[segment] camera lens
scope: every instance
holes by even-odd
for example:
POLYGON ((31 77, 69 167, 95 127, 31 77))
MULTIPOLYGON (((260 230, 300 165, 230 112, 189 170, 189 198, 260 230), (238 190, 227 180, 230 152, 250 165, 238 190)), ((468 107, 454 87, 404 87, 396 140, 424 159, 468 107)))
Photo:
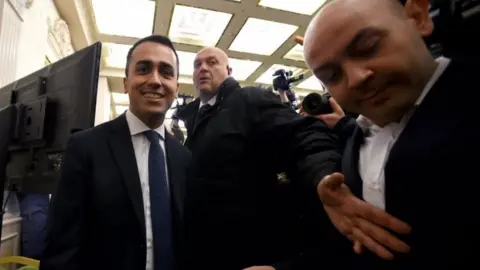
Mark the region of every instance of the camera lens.
POLYGON ((329 103, 329 97, 331 97, 327 94, 323 96, 317 93, 311 93, 306 96, 302 102, 302 107, 305 112, 310 115, 313 115, 326 114, 333 112, 329 103))

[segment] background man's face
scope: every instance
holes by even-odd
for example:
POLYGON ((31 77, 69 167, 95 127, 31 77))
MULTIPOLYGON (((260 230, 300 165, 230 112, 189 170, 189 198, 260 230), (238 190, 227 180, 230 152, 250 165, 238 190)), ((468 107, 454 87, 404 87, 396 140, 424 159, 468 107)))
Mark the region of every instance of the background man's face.
POLYGON ((422 40, 421 35, 429 35, 432 30, 432 23, 428 16, 428 0, 410 0, 404 8, 391 0, 338 0, 327 5, 318 17, 313 21, 305 38, 304 50, 307 63, 314 73, 327 87, 329 91, 342 107, 349 111, 362 114, 381 125, 397 120, 414 102, 431 75, 431 66, 435 64, 422 40))
POLYGON ((204 92, 213 94, 217 89, 220 85, 230 74, 230 70, 228 66, 228 57, 221 51, 217 49, 213 48, 207 48, 200 51, 196 56, 194 63, 194 75, 193 73, 195 87, 200 93, 204 92))

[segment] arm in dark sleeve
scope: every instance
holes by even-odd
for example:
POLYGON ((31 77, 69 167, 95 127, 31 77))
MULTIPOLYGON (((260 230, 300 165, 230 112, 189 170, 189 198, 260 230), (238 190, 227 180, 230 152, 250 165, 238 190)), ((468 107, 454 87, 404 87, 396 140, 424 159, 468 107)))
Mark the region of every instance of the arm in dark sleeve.
POLYGON ((264 146, 272 153, 270 158, 277 161, 277 163, 289 166, 293 165, 295 173, 295 179, 302 179, 310 187, 315 189, 320 181, 323 177, 337 171, 341 158, 341 147, 338 136, 321 121, 312 117, 302 117, 291 109, 280 102, 276 96, 268 91, 263 91, 252 87, 245 89, 254 121, 254 133, 264 146))
MULTIPOLYGON (((295 179, 305 192, 316 195, 316 187, 323 177, 337 171, 341 158, 339 140, 334 131, 329 128, 321 121, 312 117, 302 117, 287 106, 281 103, 274 94, 253 88, 247 89, 248 101, 254 122, 254 135, 260 141, 259 145, 269 153, 268 160, 276 164, 281 164, 279 170, 286 171, 292 168, 295 172, 295 176, 290 178, 295 179)), ((311 269, 307 266, 317 261, 323 264, 332 259, 320 251, 309 249, 271 265, 278 270, 292 270, 311 269)), ((331 241, 322 241, 322 246, 329 245, 331 241)), ((323 232, 323 228, 317 228, 323 232)), ((318 214, 323 217, 322 213, 318 214)))
POLYGON ((67 269, 72 270, 84 269, 83 265, 82 254, 84 248, 83 243, 85 239, 85 225, 86 203, 87 190, 86 185, 90 175, 88 162, 86 156, 85 149, 80 143, 77 136, 73 135, 68 142, 64 154, 64 158, 61 169, 61 174, 57 189, 53 195, 49 207, 49 213, 47 222, 45 247, 41 259, 40 270, 63 270, 67 269))

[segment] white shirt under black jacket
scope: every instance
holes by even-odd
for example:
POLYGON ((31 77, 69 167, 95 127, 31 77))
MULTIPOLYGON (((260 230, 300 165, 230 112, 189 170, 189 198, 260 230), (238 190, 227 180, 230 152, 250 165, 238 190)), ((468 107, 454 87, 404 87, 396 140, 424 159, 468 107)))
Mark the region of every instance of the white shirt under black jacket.
MULTIPOLYGON (((369 136, 365 138, 365 142, 361 147, 359 151, 359 173, 363 181, 363 187, 362 191, 364 200, 381 209, 385 209, 385 175, 384 170, 388 157, 393 146, 405 127, 413 113, 414 109, 402 118, 400 122, 390 123, 382 128, 373 124, 363 116, 359 116, 357 121, 362 128, 369 128, 369 136)), ((436 70, 425 87, 415 104, 419 105, 449 64, 450 60, 443 57, 437 59, 438 65, 436 70)))
POLYGON ((199 109, 205 105, 208 104, 211 106, 213 106, 216 102, 216 96, 213 96, 209 101, 205 103, 206 102, 200 101, 199 109))
MULTIPOLYGON (((126 118, 129 128, 131 136, 135 154, 141 186, 144 210, 146 235, 146 270, 154 270, 153 251, 153 246, 152 229, 150 200, 148 160, 149 156, 150 142, 143 133, 144 132, 152 129, 148 127, 128 109, 126 113, 126 118)), ((165 148, 165 127, 163 123, 161 126, 154 130, 155 131, 160 134, 160 145, 165 153, 165 157, 167 156, 165 148)), ((166 178, 168 185, 168 170, 166 162, 165 167, 167 173, 166 178)))

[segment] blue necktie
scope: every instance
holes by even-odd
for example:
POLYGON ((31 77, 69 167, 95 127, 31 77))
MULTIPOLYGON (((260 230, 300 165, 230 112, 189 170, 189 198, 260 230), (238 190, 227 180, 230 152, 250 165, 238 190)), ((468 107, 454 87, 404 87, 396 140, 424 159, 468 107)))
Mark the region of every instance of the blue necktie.
POLYGON ((170 198, 166 175, 165 160, 165 156, 163 150, 160 145, 160 135, 156 132, 151 130, 144 133, 150 142, 149 157, 148 163, 149 175, 151 213, 153 242, 154 270, 173 270, 174 261, 172 245, 172 235, 171 212, 170 198))

